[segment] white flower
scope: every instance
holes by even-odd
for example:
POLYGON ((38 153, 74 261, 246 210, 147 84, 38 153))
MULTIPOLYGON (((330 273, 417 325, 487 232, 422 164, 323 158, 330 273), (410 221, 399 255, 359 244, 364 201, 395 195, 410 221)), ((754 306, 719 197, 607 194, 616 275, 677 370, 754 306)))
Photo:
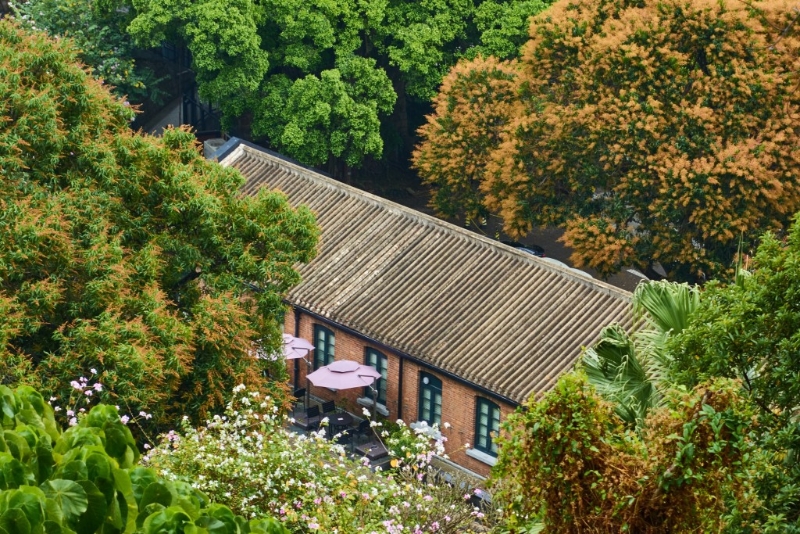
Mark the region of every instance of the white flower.
POLYGON ((362 411, 363 415, 368 418, 371 417, 371 414, 369 410, 365 407, 364 407, 362 411))
POLYGON ((451 428, 451 424, 449 422, 445 422, 444 421, 443 426, 445 429, 449 429, 451 428))

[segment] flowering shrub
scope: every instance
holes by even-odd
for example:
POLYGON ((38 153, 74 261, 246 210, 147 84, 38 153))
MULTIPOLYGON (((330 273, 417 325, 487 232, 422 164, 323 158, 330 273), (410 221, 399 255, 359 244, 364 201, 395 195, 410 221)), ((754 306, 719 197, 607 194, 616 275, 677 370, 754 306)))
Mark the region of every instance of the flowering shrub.
POLYGON ((463 488, 438 483, 429 462, 433 454, 444 453, 440 443, 431 447, 427 438, 423 439, 406 428, 402 436, 390 439, 390 446, 413 447, 411 456, 393 457, 395 469, 385 472, 371 471, 366 457, 360 461, 349 458, 345 447, 325 438, 326 427, 307 436, 296 434, 284 428, 287 419, 272 400, 238 386, 224 415, 217 415, 200 428, 194 430, 186 418, 180 435, 172 432, 145 460, 166 479, 189 481, 216 501, 226 504, 236 513, 252 518, 268 515, 274 516, 293 532, 442 533, 469 532, 480 520, 480 512, 465 502, 463 488))
MULTIPOLYGON (((249 522, 235 515, 224 505, 211 503, 206 495, 186 482, 163 480, 150 469, 136 465, 140 455, 132 436, 114 407, 100 404, 76 416, 70 427, 62 431, 54 417, 55 411, 35 389, 24 385, 15 390, 0 385, 0 531, 7 534, 58 533, 95 534, 179 534, 191 532, 212 532, 216 534, 288 534, 274 519, 264 518, 249 522)), ((80 380, 75 382, 85 393, 88 380, 80 380)))

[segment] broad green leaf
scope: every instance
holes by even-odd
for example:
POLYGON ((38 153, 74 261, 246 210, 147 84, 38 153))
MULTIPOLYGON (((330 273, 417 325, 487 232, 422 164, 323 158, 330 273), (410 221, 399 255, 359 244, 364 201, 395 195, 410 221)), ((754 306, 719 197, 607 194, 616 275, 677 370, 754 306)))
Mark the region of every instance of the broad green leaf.
POLYGON ((31 524, 27 518, 23 510, 14 508, 7 510, 0 515, 0 528, 1 528, 10 534, 31 534, 31 524))
POLYGON ((170 506, 173 500, 173 495, 169 488, 165 483, 159 482, 153 482, 145 489, 140 503, 139 504, 139 508, 143 508, 153 503, 157 503, 166 507, 170 506))
POLYGON ((117 499, 119 503, 119 508, 126 532, 131 532, 136 529, 137 504, 130 478, 127 471, 115 468, 113 470, 114 485, 117 491, 117 499))
POLYGON ((57 503, 67 520, 71 520, 75 519, 86 511, 89 501, 86 493, 83 487, 78 483, 74 481, 65 479, 57 479, 44 482, 41 487, 47 497, 57 503))
POLYGON ((105 497, 91 481, 82 480, 77 482, 83 489, 87 497, 88 503, 86 510, 79 518, 75 527, 75 531, 79 534, 93 534, 98 530, 105 520, 108 511, 108 507, 105 497))

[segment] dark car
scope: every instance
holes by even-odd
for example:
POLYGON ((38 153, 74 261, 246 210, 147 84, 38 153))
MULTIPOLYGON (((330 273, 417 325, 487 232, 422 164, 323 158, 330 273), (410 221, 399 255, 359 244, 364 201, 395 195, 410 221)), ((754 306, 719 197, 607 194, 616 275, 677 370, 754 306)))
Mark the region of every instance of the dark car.
POLYGON ((543 248, 537 245, 527 245, 519 242, 513 241, 500 241, 504 244, 535 256, 540 257, 545 257, 545 253, 543 248))

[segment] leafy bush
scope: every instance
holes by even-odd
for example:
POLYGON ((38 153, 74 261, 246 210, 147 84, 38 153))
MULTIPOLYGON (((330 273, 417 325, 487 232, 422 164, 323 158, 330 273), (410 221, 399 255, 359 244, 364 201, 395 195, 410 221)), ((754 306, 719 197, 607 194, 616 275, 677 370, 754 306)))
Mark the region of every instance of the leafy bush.
POLYGON ((624 532, 655 533, 717 531, 750 523, 759 504, 753 493, 754 461, 752 409, 740 395, 739 383, 721 379, 698 387, 691 391, 668 391, 663 407, 651 409, 639 434, 626 430, 614 413, 614 406, 599 397, 582 374, 572 373, 561 378, 555 389, 538 402, 531 401, 527 408, 509 416, 498 439, 500 454, 492 476, 499 482, 500 496, 508 505, 505 515, 512 530, 540 516, 547 532, 569 533, 590 532, 624 532))
POLYGON ((674 360, 671 370, 681 384, 691 387, 702 381, 721 376, 741 380, 743 389, 756 412, 762 430, 757 439, 763 453, 771 457, 771 467, 762 471, 759 477, 759 494, 764 501, 763 514, 770 517, 776 533, 800 533, 800 464, 797 460, 800 454, 800 357, 800 309, 797 304, 800 293, 800 223, 797 218, 786 238, 782 240, 773 235, 764 236, 748 272, 741 272, 735 283, 727 284, 712 282, 706 286, 700 307, 692 316, 687 328, 669 343, 674 360))
POLYGON ((2 433, 0 437, 0 532, 7 534, 92 534, 99 531, 105 534, 139 533, 146 534, 164 534, 208 531, 217 534, 286 534, 285 530, 270 518, 248 522, 223 505, 210 503, 208 497, 187 483, 162 480, 153 470, 135 466, 140 456, 130 431, 122 422, 116 408, 102 404, 94 407, 63 432, 55 422, 53 409, 36 390, 24 385, 13 391, 5 386, 0 386, 0 413, 2 417, 2 433))
POLYGON ((217 501, 227 503, 235 512, 249 517, 274 516, 294 532, 320 531, 325 532, 468 532, 481 513, 466 502, 462 488, 434 484, 436 471, 430 466, 431 447, 418 448, 408 463, 399 458, 395 470, 384 473, 371 471, 367 459, 360 462, 349 458, 345 447, 324 438, 325 428, 308 436, 296 434, 284 429, 285 420, 271 398, 264 398, 257 392, 246 392, 240 387, 224 415, 216 416, 199 429, 193 429, 187 419, 180 435, 172 433, 147 459, 148 464, 167 479, 189 481, 217 501))

